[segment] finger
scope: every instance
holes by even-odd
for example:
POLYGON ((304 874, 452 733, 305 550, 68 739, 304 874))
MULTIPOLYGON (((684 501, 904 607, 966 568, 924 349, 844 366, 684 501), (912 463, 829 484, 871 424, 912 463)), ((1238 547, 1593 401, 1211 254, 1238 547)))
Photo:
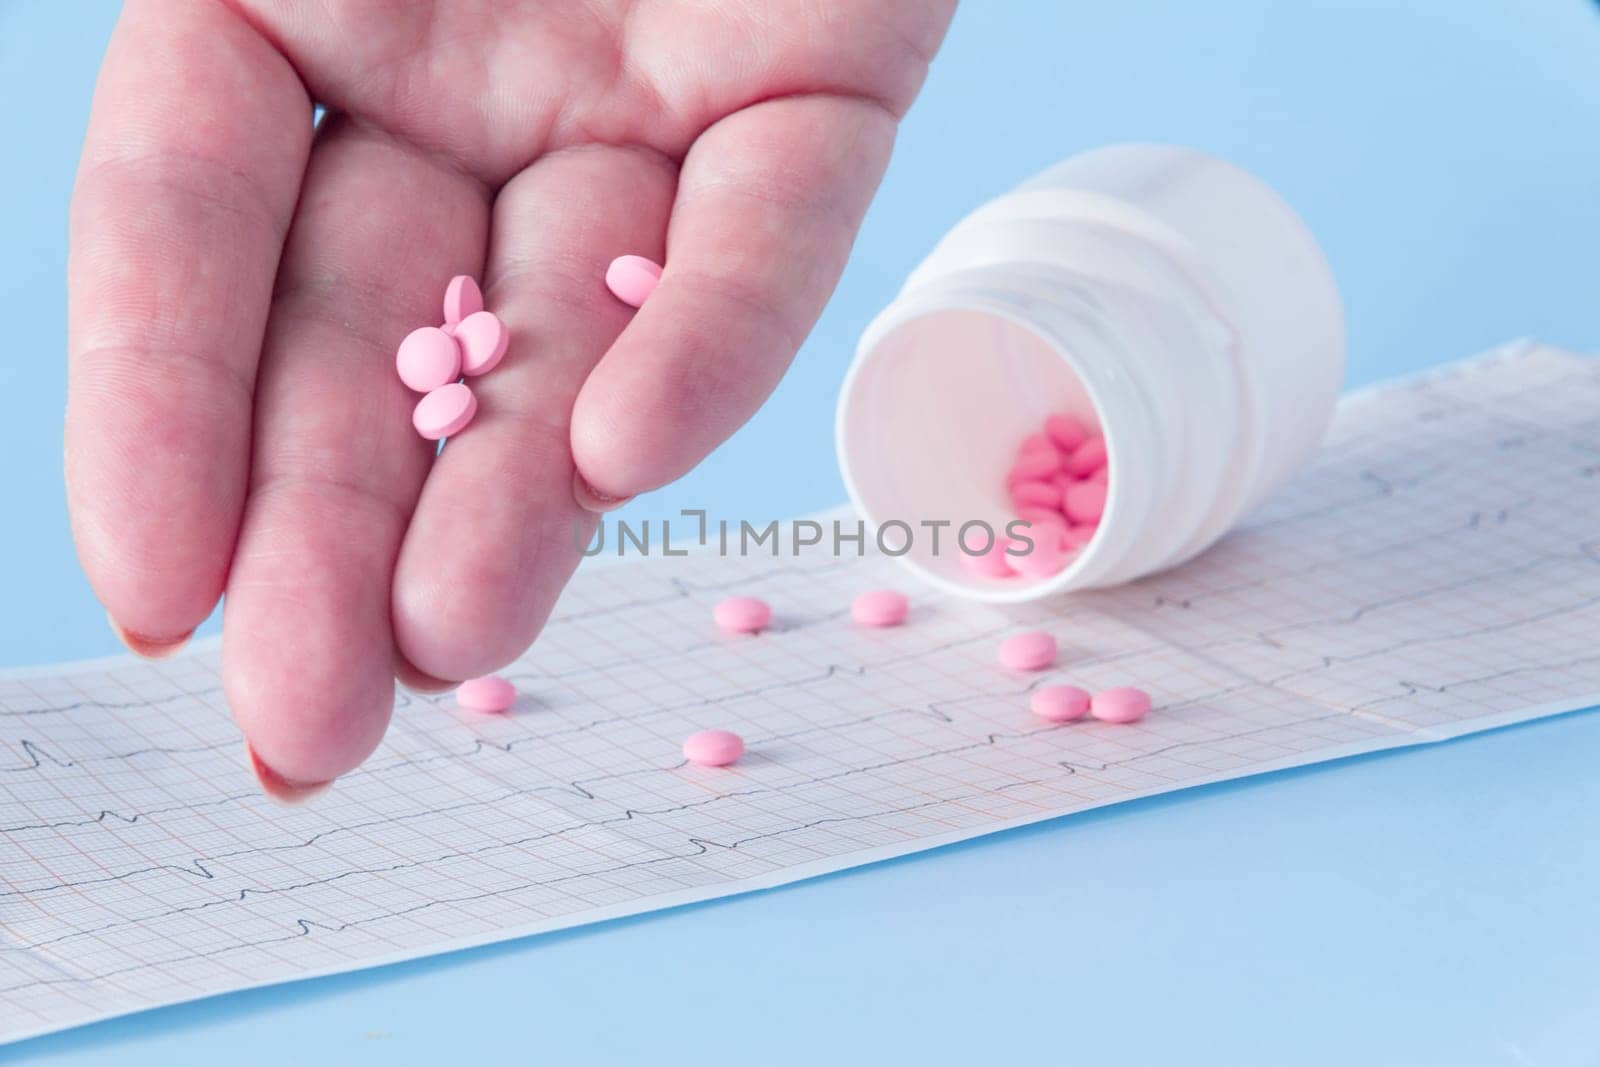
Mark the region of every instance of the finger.
POLYGON ((829 96, 785 98, 753 106, 722 121, 700 136, 685 160, 670 225, 665 273, 649 300, 583 386, 573 413, 572 449, 584 482, 598 497, 623 498, 664 484, 683 474, 741 425, 771 392, 831 293, 890 152, 895 126, 894 116, 876 104, 829 96))
POLYGON ((225 4, 171 4, 134 0, 126 7, 104 61, 72 200, 69 269, 69 385, 65 464, 74 537, 90 583, 131 646, 148 653, 181 641, 209 614, 222 590, 244 498, 254 377, 282 241, 296 198, 311 135, 311 104, 289 64, 225 4))
POLYGON ((659 256, 675 180, 672 161, 646 150, 600 147, 565 151, 543 158, 504 187, 496 202, 492 248, 487 270, 489 306, 504 318, 513 338, 506 360, 491 374, 473 381, 481 402, 474 424, 448 444, 430 473, 401 554, 394 591, 394 620, 399 648, 422 672, 459 680, 503 666, 529 646, 580 557, 574 526, 586 536, 594 520, 573 501, 569 433, 571 404, 585 376, 627 323, 630 311, 605 293, 603 275, 608 259, 625 249, 659 256))
POLYGON ((486 242, 489 192, 474 180, 388 137, 337 118, 325 122, 306 176, 305 189, 286 249, 260 372, 250 494, 229 583, 225 610, 223 672, 229 702, 256 758, 288 783, 322 783, 357 765, 380 741, 393 706, 393 649, 388 595, 400 540, 433 455, 433 445, 417 436, 409 419, 418 397, 401 385, 393 366, 397 342, 418 325, 439 323, 444 285, 453 273, 479 274, 486 242))

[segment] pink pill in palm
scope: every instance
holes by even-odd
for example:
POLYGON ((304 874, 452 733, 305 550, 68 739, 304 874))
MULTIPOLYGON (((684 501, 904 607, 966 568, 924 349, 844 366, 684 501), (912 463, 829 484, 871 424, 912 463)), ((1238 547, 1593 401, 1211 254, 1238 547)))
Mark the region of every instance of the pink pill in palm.
POLYGON ((461 350, 461 371, 468 376, 478 376, 486 373, 499 364, 508 349, 509 333, 503 322, 492 312, 480 310, 463 318, 455 327, 454 336, 461 350))
POLYGON ((420 400, 414 410, 412 419, 414 427, 421 436, 430 440, 437 440, 456 435, 470 423, 477 410, 477 400, 465 383, 454 382, 433 390, 420 400))
POLYGON ((427 393, 455 380, 459 376, 462 360, 461 350, 456 340, 439 328, 428 326, 414 330, 401 341, 396 354, 396 369, 403 383, 414 391, 427 393))
POLYGON ((1072 452, 1065 464, 1066 471, 1078 478, 1085 478, 1098 468, 1107 465, 1107 452, 1104 438, 1096 434, 1087 439, 1072 452))
POLYGON ((641 307, 661 279, 663 268, 650 259, 636 255, 624 255, 613 260, 608 267, 605 276, 605 283, 612 293, 624 303, 636 308, 641 307))
POLYGON ((488 713, 504 712, 510 708, 516 699, 516 691, 512 683, 499 676, 489 675, 466 680, 456 690, 456 700, 461 707, 474 711, 488 713))
POLYGON ((1132 687, 1117 687, 1096 693, 1091 699, 1090 712, 1096 719, 1111 723, 1132 723, 1142 718, 1151 710, 1152 702, 1148 692, 1132 687))
POLYGON ((896 626, 904 622, 908 614, 908 598, 903 594, 893 590, 875 590, 858 595, 851 604, 851 617, 856 624, 865 626, 878 627, 896 626))
POLYGON ((686 738, 682 745, 682 754, 686 760, 701 765, 718 767, 732 764, 743 754, 745 746, 741 737, 729 731, 713 729, 699 731, 686 738))
POLYGON ((1035 671, 1043 669, 1053 663, 1057 654, 1057 645, 1053 636, 1043 631, 1029 631, 1017 634, 1001 642, 997 650, 997 659, 1004 668, 1016 671, 1035 671))
POLYGON ((751 596, 734 596, 721 601, 713 608, 713 617, 717 626, 725 631, 739 633, 756 633, 766 628, 771 621, 772 613, 770 606, 764 601, 751 596))
POLYGON ((980 552, 969 553, 963 550, 960 557, 962 567, 967 573, 975 577, 990 579, 1001 579, 1014 577, 1016 573, 1012 568, 1006 550, 1008 546, 1015 543, 1007 538, 998 538, 986 549, 980 552))
POLYGON ((1034 692, 1030 699, 1030 710, 1037 716, 1050 722, 1061 723, 1079 720, 1089 712, 1091 697, 1087 691, 1072 685, 1053 685, 1043 687, 1034 692))
POLYGON ((1085 481, 1073 486, 1064 496, 1064 510, 1067 517, 1075 524, 1085 524, 1098 522, 1103 513, 1107 496, 1107 484, 1095 481, 1085 481))
POLYGON ((443 301, 444 323, 453 327, 469 316, 484 309, 484 301, 482 293, 476 281, 471 276, 461 275, 453 277, 447 285, 443 301))
POLYGON ((1062 413, 1049 416, 1045 421, 1045 433, 1049 438, 1062 452, 1070 454, 1089 438, 1090 432, 1080 420, 1071 415, 1062 413))

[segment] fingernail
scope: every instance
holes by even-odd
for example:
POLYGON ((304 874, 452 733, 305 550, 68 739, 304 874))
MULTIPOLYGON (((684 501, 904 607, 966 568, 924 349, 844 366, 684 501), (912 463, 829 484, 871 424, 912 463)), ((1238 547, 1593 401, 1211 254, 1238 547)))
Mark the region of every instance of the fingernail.
POLYGON ((285 778, 264 763, 246 740, 245 748, 250 766, 264 792, 269 798, 286 805, 293 805, 302 803, 325 791, 331 786, 332 782, 312 783, 297 783, 285 778))
POLYGON ((588 484, 580 472, 575 470, 573 480, 573 493, 577 503, 585 510, 595 513, 603 513, 617 509, 631 500, 631 496, 613 496, 601 493, 588 484))
POLYGON ((447 691, 459 684, 437 678, 419 670, 403 656, 397 653, 394 658, 393 671, 398 682, 410 690, 426 694, 435 694, 447 691))
POLYGON ((167 658, 179 651, 189 640, 193 633, 193 629, 177 637, 158 639, 132 633, 121 626, 108 612, 107 620, 115 635, 131 652, 145 659, 158 660, 167 658))

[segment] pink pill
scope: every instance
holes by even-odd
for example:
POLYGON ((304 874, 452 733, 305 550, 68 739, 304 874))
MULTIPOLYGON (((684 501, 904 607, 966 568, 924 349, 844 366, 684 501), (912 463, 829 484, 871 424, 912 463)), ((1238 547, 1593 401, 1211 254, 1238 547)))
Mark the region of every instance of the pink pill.
POLYGON ((444 321, 448 326, 454 326, 469 316, 484 309, 484 301, 482 293, 476 281, 470 276, 462 275, 453 277, 447 285, 443 302, 444 321))
POLYGON ((1087 691, 1071 685, 1053 685, 1043 687, 1034 692, 1030 699, 1030 710, 1037 716, 1047 721, 1061 723, 1079 720, 1089 712, 1091 697, 1087 691))
POLYGON ((1037 671, 1047 667, 1053 663, 1057 654, 1057 645, 1053 635, 1040 631, 1029 631, 1009 637, 998 646, 997 659, 1004 668, 1016 671, 1037 671))
POLYGON ((1010 565, 1020 576, 1037 579, 1048 578, 1058 573, 1064 568, 1067 557, 1063 540, 1065 526, 1054 527, 1042 524, 1034 528, 1030 536, 1034 543, 1032 550, 1022 555, 1010 556, 1010 565))
POLYGON ((1008 486, 1027 482, 1040 481, 1053 476, 1061 467, 1062 461, 1059 453, 1052 451, 1035 450, 1024 453, 1017 458, 1006 478, 1008 486))
POLYGON ((506 353, 509 341, 509 333, 503 322, 492 312, 480 310, 463 318, 455 327, 454 336, 461 349, 461 369, 466 376, 475 376, 485 374, 499 364, 506 353))
POLYGON ((457 702, 463 708, 477 712, 492 713, 504 712, 512 706, 517 696, 514 685, 503 678, 494 674, 467 680, 458 687, 455 694, 457 702))
POLYGON ((1018 482, 1011 490, 1011 500, 1014 507, 1020 509, 1026 507, 1041 507, 1051 509, 1060 509, 1063 498, 1062 490, 1056 484, 1046 481, 1018 482))
POLYGON ((1076 524, 1085 524, 1098 522, 1103 513, 1107 495, 1107 484, 1093 481, 1084 481, 1076 485, 1065 494, 1064 503, 1065 514, 1076 524))
POLYGON ((1062 413, 1049 416, 1044 423, 1045 433, 1060 450, 1066 453, 1071 453, 1090 437, 1090 432, 1080 420, 1071 415, 1062 413))
POLYGON ((1065 463, 1065 468, 1067 472, 1079 478, 1087 477, 1096 469, 1107 464, 1107 452, 1104 438, 1098 435, 1090 437, 1074 450, 1065 463))
POLYGON ((1091 541, 1097 531, 1097 525, 1091 524, 1074 524, 1067 529, 1063 539, 1064 547, 1070 551, 1080 549, 1091 541))
POLYGON ((1090 712, 1097 719, 1111 723, 1132 723, 1142 718, 1151 710, 1152 702, 1148 692, 1132 687, 1118 687, 1095 693, 1090 702, 1090 712))
POLYGON ((1108 484, 1108 468, 1102 465, 1087 475, 1085 480, 1103 485, 1108 484))
POLYGON ((852 601, 851 614, 853 621, 859 625, 875 627, 895 626, 904 622, 908 614, 908 597, 894 590, 875 590, 860 595, 852 601))
POLYGON ((712 729, 699 731, 686 738, 682 745, 682 754, 686 760, 701 765, 718 767, 732 764, 743 754, 745 746, 741 736, 729 731, 712 729))
POLYGON ((1054 443, 1050 437, 1043 433, 1036 433, 1025 437, 1019 446, 1017 452, 1018 456, 1030 453, 1039 452, 1055 456, 1061 455, 1062 451, 1054 443))
POLYGON ((635 255, 626 255, 615 258, 608 267, 605 276, 606 285, 615 296, 624 303, 636 308, 642 306, 660 280, 664 268, 647 258, 635 255))
POLYGON ((766 628, 771 621, 772 611, 767 603, 755 597, 735 596, 720 601, 713 610, 714 621, 718 627, 726 631, 738 633, 756 633, 766 628))
POLYGON ((415 329, 402 340, 396 354, 396 369, 403 383, 414 391, 427 393, 455 380, 459 376, 462 360, 461 350, 456 340, 439 328, 429 326, 415 329))
POLYGON ((1014 577, 1016 572, 1013 570, 1006 552, 1007 546, 1016 543, 1004 537, 997 539, 988 549, 980 553, 969 554, 963 550, 960 558, 963 569, 969 574, 979 578, 1000 579, 1014 577))
POLYGON ((412 419, 414 427, 421 436, 431 441, 456 435, 470 423, 477 410, 477 399, 464 383, 454 382, 433 390, 420 400, 414 410, 412 419))

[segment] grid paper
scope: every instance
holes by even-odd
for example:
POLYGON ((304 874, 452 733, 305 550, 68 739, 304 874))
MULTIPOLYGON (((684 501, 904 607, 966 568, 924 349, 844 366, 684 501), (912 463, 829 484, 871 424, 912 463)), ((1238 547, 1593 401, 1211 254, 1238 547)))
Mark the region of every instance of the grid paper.
POLYGON ((468 716, 444 698, 401 695, 383 748, 314 804, 286 810, 258 796, 219 690, 215 644, 156 665, 126 658, 0 674, 0 1042, 229 990, 363 967, 770 886, 1139 796, 1366 751, 1438 739, 1600 702, 1600 363, 1525 343, 1346 399, 1319 462, 1235 534, 1180 570, 1120 588, 1008 611, 917 594, 909 625, 873 632, 850 626, 846 605, 859 590, 912 582, 885 558, 654 559, 581 573, 535 648, 507 672, 523 694, 509 717, 468 716), (1157 709, 1140 725, 1043 724, 1026 710, 1031 688, 1066 679, 1090 689, 1133 682, 1152 691, 1157 709), (994 664, 994 646, 1010 632, 1043 624, 1062 642, 1059 668, 1036 676, 1009 675, 994 664), (718 635, 709 607, 730 589, 764 596, 777 608, 773 630, 756 638, 718 635), (690 731, 711 725, 739 731, 750 747, 737 766, 719 770, 685 766, 677 746, 690 731))

